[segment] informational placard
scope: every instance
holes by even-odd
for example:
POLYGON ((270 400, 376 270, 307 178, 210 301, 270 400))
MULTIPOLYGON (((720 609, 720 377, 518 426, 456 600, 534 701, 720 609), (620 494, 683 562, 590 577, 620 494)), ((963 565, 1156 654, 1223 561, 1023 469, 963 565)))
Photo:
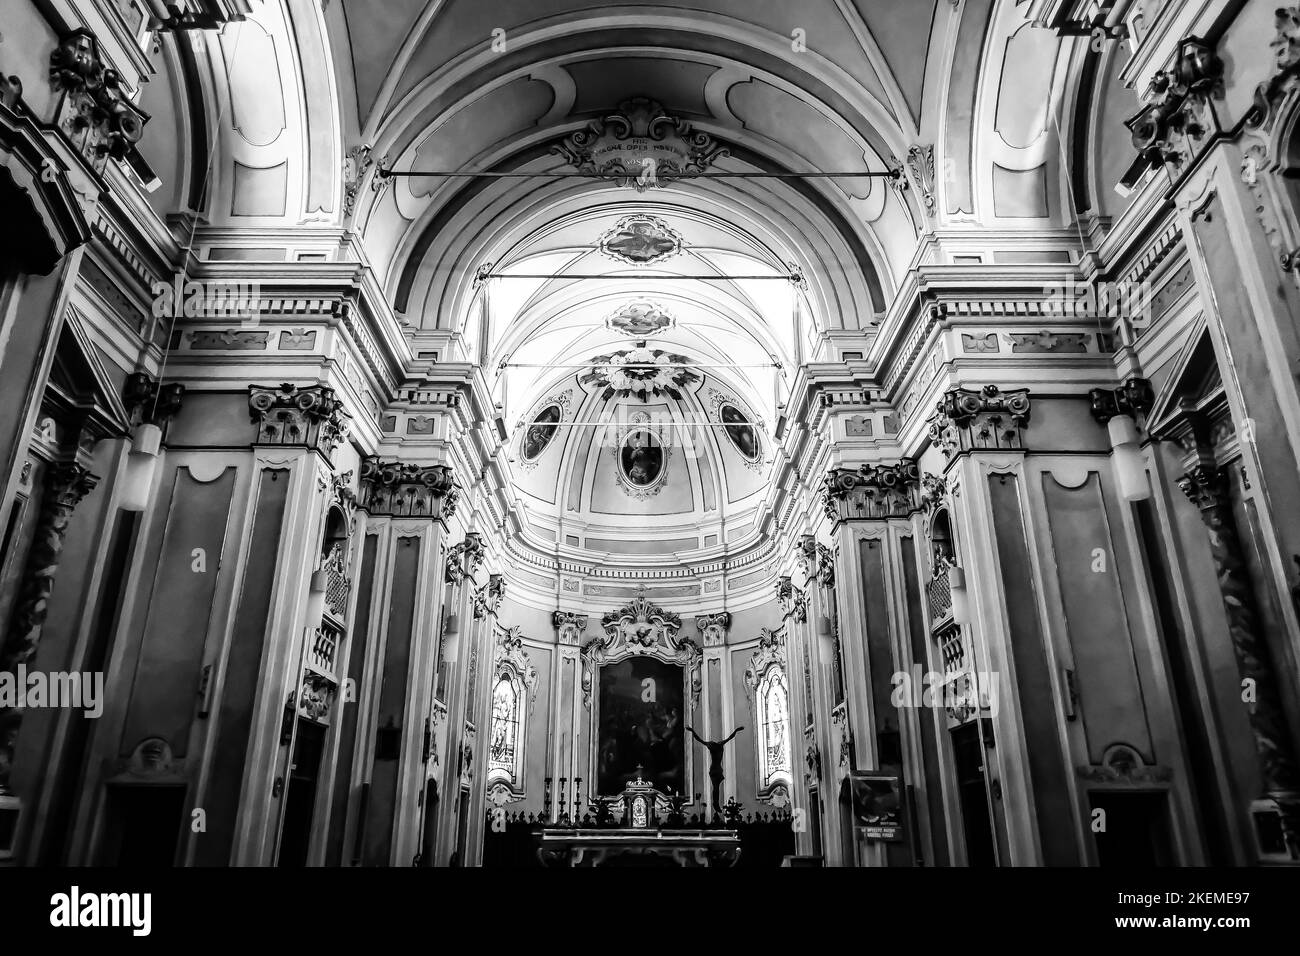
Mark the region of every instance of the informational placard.
POLYGON ((903 809, 900 777, 896 775, 872 773, 853 773, 850 779, 854 824, 856 830, 866 839, 886 841, 901 841, 903 837, 903 809))

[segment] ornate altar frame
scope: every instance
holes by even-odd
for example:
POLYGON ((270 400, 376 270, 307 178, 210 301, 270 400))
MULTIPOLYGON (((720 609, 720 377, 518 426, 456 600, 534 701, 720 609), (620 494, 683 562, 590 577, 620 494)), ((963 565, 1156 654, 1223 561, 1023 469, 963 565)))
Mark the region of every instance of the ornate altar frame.
POLYGON ((633 656, 647 656, 681 667, 683 676, 682 699, 684 712, 682 716, 685 761, 684 770, 687 803, 693 803, 694 767, 693 748, 685 738, 685 726, 694 723, 693 715, 698 709, 702 686, 702 653, 694 641, 678 636, 681 626, 680 616, 661 608, 647 600, 643 592, 632 602, 617 610, 606 613, 602 618, 603 637, 597 637, 584 645, 581 652, 583 701, 588 713, 588 768, 591 796, 619 797, 619 794, 598 794, 598 769, 600 716, 599 711, 599 695, 594 692, 597 685, 599 668, 633 656))

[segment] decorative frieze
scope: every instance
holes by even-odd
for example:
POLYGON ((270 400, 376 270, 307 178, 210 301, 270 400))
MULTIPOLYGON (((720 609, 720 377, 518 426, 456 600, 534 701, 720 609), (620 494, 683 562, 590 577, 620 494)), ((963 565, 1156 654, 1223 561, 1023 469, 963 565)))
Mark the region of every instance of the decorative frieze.
POLYGON ((304 446, 321 452, 328 458, 345 437, 350 416, 345 412, 332 387, 321 385, 299 387, 289 383, 284 383, 276 387, 249 385, 250 419, 258 426, 255 445, 304 446))
POLYGON ((833 520, 875 519, 906 516, 919 508, 919 472, 915 460, 905 458, 893 463, 860 465, 857 469, 838 468, 831 470, 825 478, 823 488, 826 515, 833 520))
POLYGON ((555 610, 552 615, 553 624, 557 632, 558 642, 563 645, 574 646, 580 646, 588 624, 588 616, 580 613, 555 610))
POLYGON ((474 591, 472 601, 474 619, 482 619, 497 612, 501 601, 505 594, 506 586, 503 574, 494 573, 489 575, 489 582, 474 591))
POLYGON ((701 641, 704 647, 721 646, 725 644, 731 621, 731 613, 723 611, 713 614, 696 616, 696 625, 700 635, 701 641))
POLYGON ((52 89, 61 94, 53 121, 96 172, 102 173, 109 158, 121 160, 135 159, 135 148, 142 138, 149 115, 135 105, 121 85, 118 73, 103 63, 97 38, 87 29, 79 28, 63 35, 50 56, 49 78, 52 89))
POLYGON ((1094 388, 1089 393, 1091 415, 1101 424, 1105 425, 1113 418, 1119 415, 1126 415, 1136 420, 1140 417, 1145 417, 1151 410, 1154 400, 1154 393, 1149 380, 1138 377, 1131 377, 1115 390, 1094 388))
POLYGON ((445 509, 446 498, 454 489, 454 481, 450 465, 422 465, 398 461, 384 462, 372 457, 362 460, 359 487, 358 505, 370 514, 397 517, 447 517, 445 509))
POLYGON ((469 532, 461 542, 452 546, 448 550, 444 578, 446 583, 456 585, 468 578, 472 582, 475 574, 485 557, 485 551, 480 532, 469 532))
POLYGON ((783 574, 778 580, 775 587, 777 599, 785 615, 798 623, 804 623, 807 618, 807 608, 808 600, 805 592, 793 584, 791 577, 783 574))
POLYGON ((1023 432, 1028 426, 1030 415, 1029 389, 1002 391, 998 386, 989 384, 978 390, 955 388, 947 391, 927 426, 931 440, 949 459, 957 454, 977 450, 1024 450, 1023 432))

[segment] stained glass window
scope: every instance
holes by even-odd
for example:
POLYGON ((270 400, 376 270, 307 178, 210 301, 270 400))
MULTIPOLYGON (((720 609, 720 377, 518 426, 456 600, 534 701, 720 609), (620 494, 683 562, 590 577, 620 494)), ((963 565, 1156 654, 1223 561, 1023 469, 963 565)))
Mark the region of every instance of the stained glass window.
POLYGON ((506 674, 502 674, 494 687, 488 771, 489 780, 501 779, 511 783, 517 783, 518 766, 520 719, 520 692, 514 681, 506 674))
POLYGON ((779 782, 790 783, 792 775, 790 753, 788 691, 784 669, 777 664, 768 668, 759 683, 757 696, 759 725, 761 734, 760 747, 760 778, 764 787, 771 786, 779 782))

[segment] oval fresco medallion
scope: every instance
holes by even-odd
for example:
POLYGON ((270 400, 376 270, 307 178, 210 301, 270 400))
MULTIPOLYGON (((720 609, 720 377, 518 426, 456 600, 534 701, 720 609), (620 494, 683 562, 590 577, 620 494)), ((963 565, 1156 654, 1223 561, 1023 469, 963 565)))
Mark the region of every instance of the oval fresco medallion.
POLYGON ((557 424, 561 419, 561 410, 559 404, 551 404, 544 408, 527 428, 522 443, 522 454, 525 461, 532 461, 537 459, 553 439, 558 429, 557 424))

